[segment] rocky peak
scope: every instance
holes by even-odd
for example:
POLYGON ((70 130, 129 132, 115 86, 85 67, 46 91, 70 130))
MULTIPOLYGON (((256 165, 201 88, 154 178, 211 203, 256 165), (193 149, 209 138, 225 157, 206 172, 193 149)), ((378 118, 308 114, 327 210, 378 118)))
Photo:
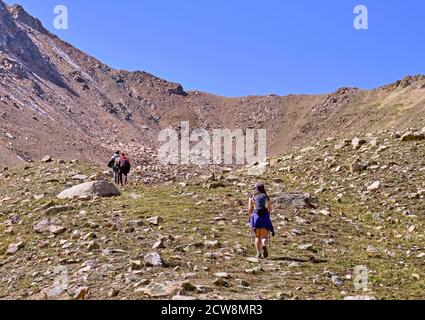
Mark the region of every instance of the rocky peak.
POLYGON ((39 19, 35 18, 26 12, 22 6, 20 5, 12 5, 7 7, 7 9, 12 16, 14 20, 40 32, 45 34, 49 32, 43 27, 43 26, 39 19))
POLYGON ((425 88, 425 75, 419 74, 417 75, 409 75, 400 80, 399 80, 395 82, 378 88, 377 90, 384 91, 389 91, 399 89, 404 89, 415 85, 419 85, 421 89, 422 88, 425 88))
POLYGON ((4 2, 0 0, 0 49, 2 52, 2 60, 12 61, 19 65, 20 70, 19 75, 23 77, 27 77, 32 74, 34 74, 59 86, 67 88, 56 68, 51 62, 42 55, 37 45, 29 36, 27 30, 21 25, 23 24, 42 30, 43 33, 48 32, 42 26, 40 21, 26 13, 21 6, 6 6, 4 2))
POLYGON ((17 33, 17 27, 10 13, 8 12, 7 7, 4 3, 0 0, 0 49, 2 50, 6 50, 10 43, 13 37, 12 35, 17 33))

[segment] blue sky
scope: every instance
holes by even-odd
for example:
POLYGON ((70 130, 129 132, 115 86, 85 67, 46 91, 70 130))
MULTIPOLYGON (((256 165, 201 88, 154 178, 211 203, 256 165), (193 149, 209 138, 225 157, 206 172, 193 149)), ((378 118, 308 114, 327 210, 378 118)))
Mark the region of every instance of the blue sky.
POLYGON ((181 83, 186 90, 196 89, 226 96, 277 94, 321 93, 333 91, 341 86, 355 86, 363 88, 372 88, 391 82, 409 74, 425 73, 425 1, 421 0, 187 0, 123 0, 119 1, 91 0, 5 0, 9 4, 18 3, 24 6, 28 12, 38 17, 48 29, 73 45, 115 68, 130 70, 143 70, 168 80, 181 83), (60 31, 53 28, 53 8, 59 4, 67 5, 69 12, 69 29, 60 31), (369 13, 369 29, 360 31, 353 29, 354 7, 361 4, 367 6, 369 13))

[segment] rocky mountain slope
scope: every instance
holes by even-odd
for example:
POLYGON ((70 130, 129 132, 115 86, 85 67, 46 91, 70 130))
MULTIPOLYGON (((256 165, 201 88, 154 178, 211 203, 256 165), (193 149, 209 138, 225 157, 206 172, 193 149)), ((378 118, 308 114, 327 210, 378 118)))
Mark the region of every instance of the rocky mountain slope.
POLYGON ((343 87, 332 94, 226 98, 199 92, 185 92, 181 85, 168 82, 146 73, 114 70, 57 38, 19 6, 7 6, 0 1, 0 299, 354 299, 424 299, 425 285, 424 193, 425 187, 425 130, 424 126, 425 76, 413 76, 371 91, 343 87), (267 128, 269 157, 265 174, 261 178, 267 185, 274 205, 273 220, 278 234, 272 241, 270 259, 253 259, 254 250, 247 224, 247 200, 258 177, 251 175, 251 168, 160 167, 156 162, 157 135, 160 129, 189 120, 192 128, 267 128), (119 192, 110 182, 110 172, 104 172, 105 158, 118 148, 128 151, 132 159, 141 164, 130 174, 131 185, 119 192), (358 265, 368 268, 368 282, 365 290, 354 290, 358 265), (103 192, 113 194, 110 198, 101 196, 103 192))
POLYGON ((271 257, 266 260, 253 259, 254 249, 247 225, 247 199, 256 178, 249 176, 247 169, 224 170, 221 174, 178 183, 165 183, 147 188, 139 183, 122 190, 121 195, 105 198, 85 194, 72 200, 56 198, 63 190, 87 181, 101 179, 104 174, 95 167, 75 162, 59 161, 27 164, 20 168, 2 169, 0 191, 0 297, 9 299, 342 299, 424 299, 425 281, 424 197, 425 193, 425 128, 421 132, 383 132, 343 140, 328 138, 314 145, 271 159, 269 168, 263 178, 267 185, 274 205, 273 220, 278 234, 271 242, 271 257), (368 280, 365 290, 355 291, 354 281, 358 278, 354 271, 358 265, 368 269, 368 280))
POLYGON ((67 159, 81 159, 94 163, 103 163, 113 149, 125 149, 138 162, 154 162, 157 151, 157 138, 159 130, 169 126, 178 127, 181 121, 190 121, 192 128, 264 128, 268 130, 268 147, 270 155, 277 155, 295 146, 314 142, 323 137, 349 135, 356 132, 371 132, 386 128, 399 128, 416 125, 424 121, 425 80, 423 76, 408 77, 401 81, 372 91, 349 88, 343 88, 331 94, 311 96, 304 95, 227 98, 200 92, 185 92, 181 85, 168 82, 144 72, 130 72, 113 69, 59 39, 44 28, 40 21, 26 13, 21 6, 7 6, 0 0, 0 162, 10 164, 39 159, 46 154, 67 159))

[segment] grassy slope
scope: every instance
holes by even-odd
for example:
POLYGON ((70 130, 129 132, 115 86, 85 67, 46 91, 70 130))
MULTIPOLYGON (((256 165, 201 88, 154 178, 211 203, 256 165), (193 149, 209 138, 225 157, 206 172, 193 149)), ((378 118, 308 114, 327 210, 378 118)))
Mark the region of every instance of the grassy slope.
POLYGON ((72 296, 77 287, 90 286, 90 299, 107 298, 109 289, 116 288, 120 290, 119 298, 143 299, 147 297, 135 289, 145 287, 144 279, 159 282, 186 280, 203 288, 197 292, 180 292, 200 298, 252 299, 263 298, 339 299, 355 293, 352 280, 345 279, 347 275, 353 276, 354 266, 366 265, 370 272, 369 294, 381 299, 421 299, 425 288, 424 259, 416 256, 424 250, 424 199, 409 199, 408 195, 424 185, 425 166, 423 142, 404 143, 381 136, 378 143, 391 146, 374 160, 380 168, 354 174, 349 173, 347 166, 357 157, 367 163, 376 153, 376 148, 368 145, 360 151, 352 151, 350 147, 338 152, 333 148, 334 142, 323 143, 314 150, 307 152, 295 152, 291 159, 281 158, 264 177, 274 198, 284 189, 305 191, 313 193, 321 187, 326 187, 314 195, 318 210, 275 207, 274 222, 279 234, 272 242, 271 258, 255 264, 245 259, 254 254, 246 224, 248 217, 240 209, 245 209, 247 197, 254 180, 241 173, 238 184, 227 183, 227 188, 208 190, 196 182, 184 187, 177 184, 153 187, 131 186, 120 197, 82 201, 61 201, 54 198, 67 185, 75 184, 70 177, 77 173, 93 174, 97 169, 79 164, 31 164, 27 169, 15 168, 2 173, 0 200, 4 199, 0 211, 0 295, 4 298, 28 298, 53 284, 54 276, 52 269, 58 265, 66 265, 69 271, 70 288, 64 297, 72 296), (44 208, 55 204, 66 204, 74 207, 68 211, 51 217, 59 224, 67 227, 67 232, 56 237, 36 234, 31 226, 45 217, 44 208), (168 268, 153 269, 145 268, 139 273, 129 271, 130 262, 149 252, 160 235, 166 237, 165 248, 158 250, 169 264, 168 268), (92 251, 86 248, 89 240, 73 239, 72 234, 76 229, 83 235, 95 232, 100 249, 92 251), (213 283, 216 271, 230 273, 229 287, 216 287, 213 283), (364 186, 377 179, 383 181, 383 189, 375 194, 364 194, 364 186), (12 257, 5 254, 8 244, 24 241, 25 247, 12 257), (160 227, 150 226, 145 219, 159 215, 165 219, 160 227), (219 240, 222 248, 189 245, 202 243, 206 240, 219 240), (6 232, 8 219, 19 215, 19 222, 13 225, 13 233, 6 232), (331 282, 332 275, 337 275, 345 281, 340 288, 331 282), (370 255, 366 250, 369 245, 379 250, 379 254, 370 255), (312 244, 314 248, 304 251, 297 247, 303 244, 312 244), (124 253, 108 253, 104 249, 122 249, 124 253), (330 217, 317 212, 324 208, 329 209, 330 217), (35 200, 32 195, 45 193, 44 199, 35 200), (240 280, 247 281, 249 289, 240 285, 240 280), (40 248, 41 241, 48 241, 47 248, 40 248), (65 239, 71 244, 69 248, 62 248, 65 239), (116 230, 111 227, 111 219, 117 226, 116 230), (133 226, 135 231, 129 233, 128 226, 133 226), (80 270, 87 265, 91 266, 90 270, 80 270), (337 166, 342 166, 340 172, 334 172, 337 166), (340 202, 335 199, 338 194, 342 194, 340 202), (409 232, 410 226, 415 226, 415 231, 409 232), (261 273, 253 270, 262 266, 261 273))

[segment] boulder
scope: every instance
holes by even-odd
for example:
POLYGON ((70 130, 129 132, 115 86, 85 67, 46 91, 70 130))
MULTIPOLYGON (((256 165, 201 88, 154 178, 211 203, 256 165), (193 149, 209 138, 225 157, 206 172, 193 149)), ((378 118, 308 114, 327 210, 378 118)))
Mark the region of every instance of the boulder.
POLYGON ((179 286, 175 283, 170 282, 164 283, 157 283, 153 282, 141 290, 140 291, 148 296, 148 297, 153 298, 162 298, 175 295, 175 293, 179 290, 179 286))
POLYGON ((40 233, 49 232, 51 224, 50 220, 46 219, 43 220, 33 225, 33 229, 36 233, 40 233))
POLYGON ((89 293, 90 289, 87 287, 79 287, 75 292, 73 298, 75 300, 85 300, 87 296, 89 293))
POLYGON ((354 138, 356 139, 353 139, 352 144, 353 149, 356 150, 360 149, 362 145, 366 144, 367 142, 366 140, 358 138, 354 138))
POLYGON ((11 244, 9 245, 6 253, 8 254, 6 255, 12 255, 14 254, 24 247, 24 243, 22 242, 20 242, 16 244, 11 244))
POLYGON ((207 189, 215 189, 224 188, 227 186, 224 183, 220 182, 213 182, 207 185, 207 189))
POLYGON ((48 215, 53 215, 61 213, 68 212, 75 209, 75 207, 69 206, 52 206, 45 210, 45 214, 48 215))
POLYGON ((381 189, 381 183, 380 181, 376 181, 374 182, 366 189, 370 192, 375 192, 381 189))
POLYGON ((369 245, 366 250, 369 255, 372 256, 380 256, 380 251, 376 248, 370 245, 369 245))
POLYGON ((66 230, 66 228, 62 226, 51 225, 49 228, 49 230, 52 234, 57 235, 59 235, 65 232, 66 230))
POLYGON ((165 220, 161 217, 157 216, 153 217, 152 217, 148 219, 147 218, 147 222, 152 225, 157 226, 163 223, 164 221, 165 220))
POLYGON ((224 272, 217 272, 219 273, 215 273, 214 276, 218 278, 227 279, 231 278, 230 277, 230 275, 228 273, 224 272))
POLYGON ((83 197, 92 197, 96 196, 100 197, 113 196, 119 196, 120 194, 119 190, 117 189, 115 185, 109 182, 105 181, 92 181, 94 182, 89 182, 75 186, 64 191, 58 195, 58 199, 71 199, 83 197))
POLYGON ((228 182, 235 182, 239 181, 239 177, 235 175, 231 174, 229 175, 224 179, 228 182))
POLYGON ((421 132, 408 132, 401 136, 401 141, 405 142, 412 141, 418 141, 425 140, 425 133, 421 132))
POLYGON ((292 206, 298 208, 309 208, 313 207, 311 203, 311 195, 307 193, 284 193, 274 200, 278 203, 284 205, 292 206))
POLYGON ((223 278, 216 278, 213 282, 213 284, 219 287, 229 287, 229 285, 228 281, 227 281, 223 278))
POLYGON ((110 298, 114 298, 118 296, 120 294, 120 290, 118 289, 112 288, 108 293, 108 297, 110 298))
POLYGON ((53 234, 54 235, 59 235, 65 232, 66 228, 62 226, 59 226, 54 224, 48 219, 44 219, 39 222, 33 225, 33 229, 35 232, 40 234, 49 232, 53 234))
POLYGON ((187 282, 182 283, 181 288, 182 286, 183 291, 188 292, 194 292, 198 290, 198 287, 191 283, 192 282, 185 281, 187 282))
POLYGON ((350 165, 350 172, 352 173, 361 172, 367 169, 368 167, 368 165, 366 164, 355 162, 350 165))
POLYGON ((51 156, 47 155, 43 157, 41 161, 44 163, 52 162, 53 161, 51 156))
POLYGON ((82 181, 87 180, 90 178, 87 176, 82 174, 79 174, 72 176, 72 179, 74 180, 78 180, 82 181))
POLYGON ((159 249, 163 249, 165 247, 164 244, 163 240, 161 239, 160 238, 157 242, 156 241, 152 247, 152 249, 156 250, 159 249))
POLYGON ((348 146, 353 141, 345 139, 347 140, 344 140, 335 145, 335 149, 337 150, 341 150, 348 146))
POLYGON ((142 261, 140 260, 134 260, 130 261, 130 270, 133 271, 137 271, 142 269, 143 265, 142 266, 142 261))
POLYGON ((344 281, 340 278, 337 276, 332 276, 331 280, 333 284, 339 287, 342 287, 344 285, 344 281))
POLYGON ((313 244, 302 244, 298 246, 298 249, 302 251, 312 250, 311 249, 313 248, 313 244))
POLYGON ((209 241, 210 240, 205 240, 203 244, 207 247, 210 248, 219 248, 221 247, 221 243, 217 240, 213 240, 209 241))
POLYGON ((165 264, 161 256, 156 252, 152 252, 144 256, 144 260, 147 266, 154 267, 164 267, 165 265, 165 264))
POLYGON ((246 173, 249 176, 262 176, 267 170, 270 166, 270 163, 268 162, 260 162, 262 163, 257 163, 248 167, 248 169, 246 173))

